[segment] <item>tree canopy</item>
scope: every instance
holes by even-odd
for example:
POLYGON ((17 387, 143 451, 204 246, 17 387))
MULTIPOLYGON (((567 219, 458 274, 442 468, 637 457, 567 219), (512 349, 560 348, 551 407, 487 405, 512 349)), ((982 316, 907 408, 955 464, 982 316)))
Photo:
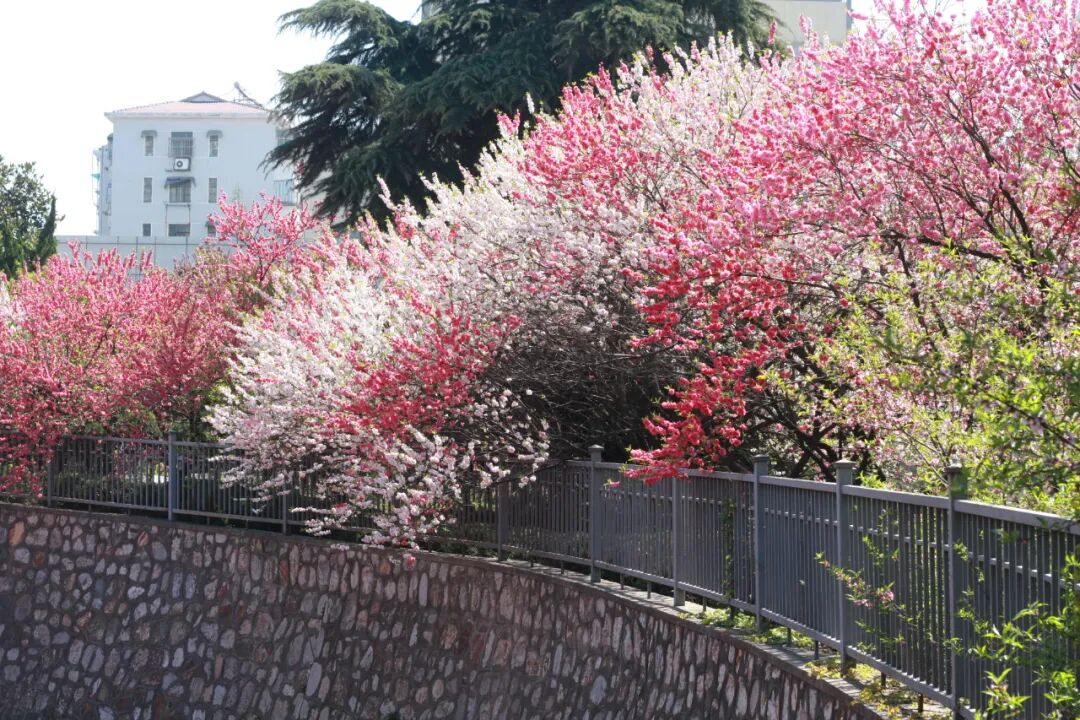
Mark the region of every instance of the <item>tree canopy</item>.
POLYGON ((6 163, 0 155, 0 272, 10 277, 14 276, 25 266, 45 261, 56 252, 55 232, 57 220, 55 198, 44 186, 32 163, 15 164, 6 163))
POLYGON ((324 0, 282 16, 282 29, 309 31, 338 38, 323 62, 285 75, 276 102, 278 114, 293 126, 292 136, 270 154, 269 162, 298 165, 300 185, 324 196, 321 213, 354 219, 368 210, 381 219, 389 212, 381 198, 380 178, 395 201, 405 199, 421 207, 429 194, 423 178, 435 175, 445 182, 460 183, 463 169, 474 168, 484 147, 498 136, 497 113, 531 115, 534 107, 557 109, 563 85, 581 80, 602 66, 611 66, 648 47, 661 51, 706 42, 720 32, 731 32, 738 45, 766 43, 773 16, 760 0, 519 0, 442 0, 428 17, 417 24, 397 20, 370 3, 357 0, 324 0))

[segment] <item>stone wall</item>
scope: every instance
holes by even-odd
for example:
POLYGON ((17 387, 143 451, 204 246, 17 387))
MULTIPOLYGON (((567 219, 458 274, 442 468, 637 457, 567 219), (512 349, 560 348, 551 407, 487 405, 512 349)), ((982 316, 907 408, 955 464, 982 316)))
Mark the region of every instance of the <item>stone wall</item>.
POLYGON ((839 720, 870 716, 836 689, 776 660, 762 649, 657 608, 572 580, 485 560, 419 552, 411 569, 398 553, 255 532, 207 528, 115 516, 0 505, 0 699, 0 718, 256 718, 545 719, 778 718, 839 720))

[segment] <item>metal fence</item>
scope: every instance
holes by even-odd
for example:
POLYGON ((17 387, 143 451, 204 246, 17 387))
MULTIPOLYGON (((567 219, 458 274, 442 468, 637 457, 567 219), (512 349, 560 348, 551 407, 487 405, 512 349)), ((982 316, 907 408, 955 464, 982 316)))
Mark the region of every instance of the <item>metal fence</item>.
MULTIPOLYGON (((1079 589, 1069 586, 1066 557, 1076 552, 1080 527, 1066 518, 968 501, 959 496, 941 497, 854 486, 852 463, 840 462, 836 484, 770 475, 767 458, 757 458, 753 474, 689 471, 684 478, 646 485, 627 476, 628 466, 601 462, 598 448, 590 461, 571 461, 543 470, 534 484, 466 492, 449 531, 455 541, 508 554, 573 562, 589 567, 595 581, 604 570, 670 588, 675 605, 682 605, 687 593, 746 611, 802 633, 852 660, 865 663, 968 719, 987 706, 988 673, 1005 669, 970 652, 983 638, 977 627, 980 621, 1000 625, 1038 601, 1047 612, 1059 613, 1079 589)), ((1025 717, 1044 717, 1052 708, 1029 665, 1010 668, 1009 690, 1029 697, 1025 717)), ((1077 648, 1058 638, 1060 652, 1076 658, 1077 648)))
MULTIPOLYGON (((836 484, 769 475, 767 458, 757 458, 752 474, 689 471, 685 478, 646 485, 627 476, 627 466, 601 462, 598 447, 590 460, 566 462, 543 469, 534 483, 465 489, 443 539, 507 555, 570 562, 589 567, 593 581, 606 571, 670 588, 676 606, 689 594, 747 611, 802 633, 850 659, 866 663, 963 716, 971 717, 986 705, 987 673, 1004 669, 968 651, 980 640, 979 621, 1001 624, 1037 601, 1056 613, 1076 594, 1066 575, 1066 558, 1076 552, 1080 526, 1060 517, 973 502, 957 497, 938 497, 861 487, 852 484, 852 464, 840 462, 836 484)), ((263 503, 245 483, 222 483, 222 477, 235 463, 226 446, 170 441, 79 437, 64 439, 48 467, 44 496, 47 503, 110 507, 159 514, 174 519, 212 517, 287 530, 304 525, 309 517, 295 507, 328 507, 333 498, 320 497, 311 480, 298 481, 290 492, 263 503)), ((1051 707, 1029 666, 1011 668, 1009 690, 1030 696, 1025 716, 1040 717, 1051 707)), ((1076 648, 1064 643, 1059 649, 1076 658, 1076 648)))
MULTIPOLYGON (((44 469, 43 498, 46 503, 110 508, 156 514, 172 519, 212 518, 240 522, 250 526, 285 530, 305 527, 314 514, 310 509, 328 509, 333 501, 317 491, 315 479, 308 475, 298 475, 289 492, 264 497, 252 483, 226 481, 224 476, 237 467, 238 460, 225 444, 182 442, 172 437, 167 440, 77 436, 62 439, 50 462, 42 463, 44 469)), ((367 526, 361 523, 349 528, 362 531, 367 526)))

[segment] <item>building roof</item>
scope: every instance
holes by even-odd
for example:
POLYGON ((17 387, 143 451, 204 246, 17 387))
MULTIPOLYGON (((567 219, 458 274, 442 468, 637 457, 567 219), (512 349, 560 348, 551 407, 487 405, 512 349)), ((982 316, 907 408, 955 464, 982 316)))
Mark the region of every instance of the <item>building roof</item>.
POLYGON ((204 117, 250 117, 255 118, 268 116, 268 110, 255 105, 225 100, 205 92, 200 93, 180 100, 132 107, 113 111, 105 114, 108 119, 127 117, 195 116, 204 117))

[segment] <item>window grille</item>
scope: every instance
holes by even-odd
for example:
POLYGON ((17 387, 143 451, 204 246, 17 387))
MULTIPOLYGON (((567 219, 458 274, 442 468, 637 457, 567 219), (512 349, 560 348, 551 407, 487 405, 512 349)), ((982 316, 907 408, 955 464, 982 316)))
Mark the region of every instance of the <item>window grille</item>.
POLYGON ((153 196, 153 183, 152 178, 146 177, 143 182, 143 202, 148 203, 152 202, 153 196))
POLYGON ((193 132, 173 132, 170 136, 170 158, 190 158, 193 154, 193 132))
POLYGON ((169 203, 186 204, 191 202, 191 183, 181 183, 175 184, 169 186, 169 203))

